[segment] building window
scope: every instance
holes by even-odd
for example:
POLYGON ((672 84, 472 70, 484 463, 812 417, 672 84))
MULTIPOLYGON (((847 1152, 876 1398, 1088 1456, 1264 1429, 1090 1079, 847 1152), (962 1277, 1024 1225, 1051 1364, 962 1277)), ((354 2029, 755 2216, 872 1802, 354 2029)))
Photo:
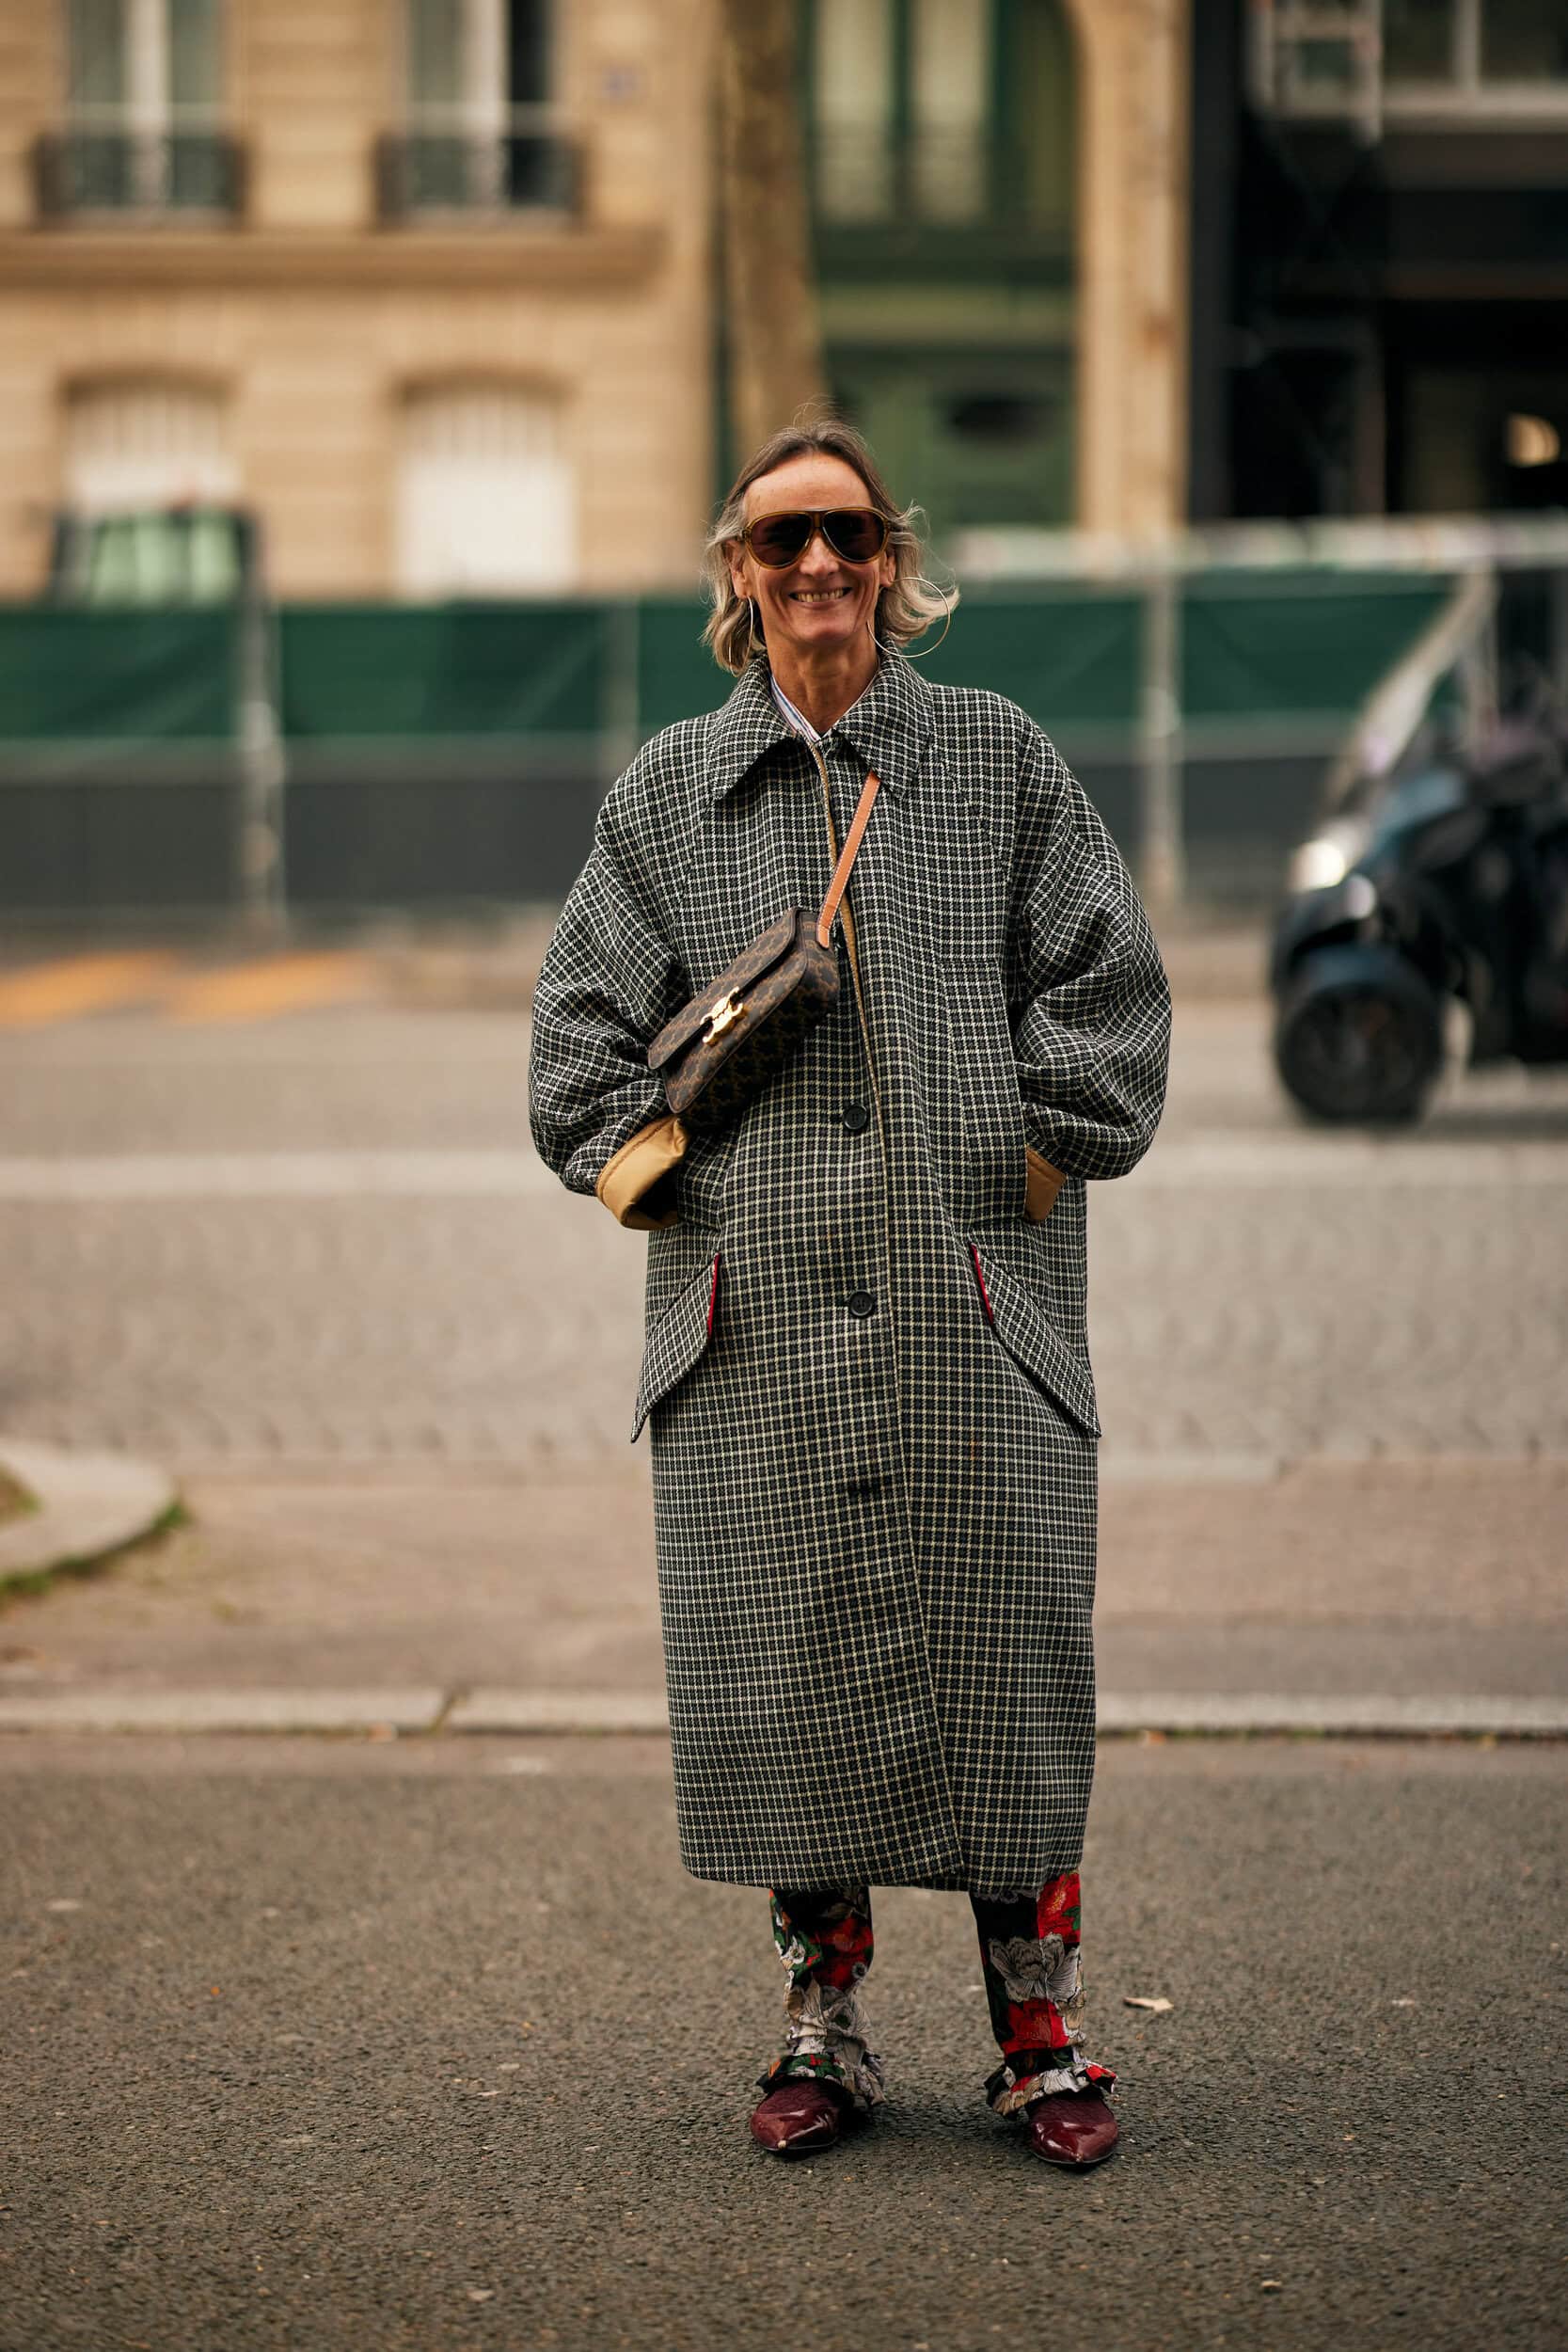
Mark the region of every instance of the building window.
POLYGON ((415 598, 548 593, 571 587, 576 574, 576 502, 571 470, 563 447, 560 402, 549 391, 508 386, 462 385, 416 390, 405 401, 399 487, 398 575, 402 593, 415 598))
POLYGON ((1259 0, 1250 14, 1254 92, 1264 110, 1296 116, 1359 117, 1374 130, 1384 115, 1491 119, 1560 114, 1568 108, 1568 8, 1562 0, 1346 0, 1338 8, 1299 8, 1287 0, 1259 0))
POLYGON ((522 208, 567 209, 575 198, 575 158, 552 99, 551 28, 547 0, 407 0, 404 134, 383 144, 383 210, 390 214, 501 212, 522 208))
POLYGON ((893 0, 832 0, 817 12, 814 48, 814 104, 818 206, 825 218, 835 220, 875 219, 890 213, 894 201, 893 142, 895 106, 893 29, 893 0))
POLYGON ((228 441, 226 403, 216 389, 176 379, 91 384, 72 388, 66 400, 64 492, 57 588, 75 600, 152 603, 224 599, 238 592, 241 558, 235 513, 240 481, 228 441))
POLYGON ((990 134, 991 10, 986 0, 915 0, 910 15, 912 50, 911 72, 914 197, 919 216, 929 221, 971 221, 987 210, 985 165, 990 134))
POLYGON ((239 203, 238 151, 224 130, 222 16, 220 0, 65 0, 65 130, 45 139, 40 149, 40 198, 46 212, 160 212, 171 209, 232 213, 239 203))
POLYGON ((823 224, 999 230, 1017 242, 1047 229, 1065 231, 1071 217, 1072 120, 1060 103, 1073 83, 1066 26, 1055 0, 816 0, 810 20, 809 87, 816 209, 823 224))
POLYGON ((1480 25, 1480 64, 1482 82, 1506 84, 1544 83, 1568 84, 1568 10, 1561 0, 1484 0, 1480 25))
POLYGON ((228 443, 226 403, 216 389, 180 380, 149 380, 77 387, 67 397, 65 485, 67 502, 80 513, 95 515, 233 501, 239 491, 238 474, 228 443))

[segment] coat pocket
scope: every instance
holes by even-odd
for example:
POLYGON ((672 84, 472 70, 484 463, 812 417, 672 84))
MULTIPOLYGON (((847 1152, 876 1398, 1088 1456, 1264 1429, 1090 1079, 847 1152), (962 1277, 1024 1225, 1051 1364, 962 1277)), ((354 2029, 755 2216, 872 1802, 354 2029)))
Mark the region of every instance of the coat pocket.
POLYGON ((721 1252, 716 1252, 678 1293, 647 1332, 630 1441, 635 1443, 653 1406, 662 1400, 695 1365, 705 1350, 716 1327, 721 1252))
POLYGON ((999 1343, 1056 1407, 1091 1438, 1102 1434, 1091 1370, 1059 1335, 1030 1291, 991 1256, 972 1241, 969 1245, 983 1309, 999 1343))

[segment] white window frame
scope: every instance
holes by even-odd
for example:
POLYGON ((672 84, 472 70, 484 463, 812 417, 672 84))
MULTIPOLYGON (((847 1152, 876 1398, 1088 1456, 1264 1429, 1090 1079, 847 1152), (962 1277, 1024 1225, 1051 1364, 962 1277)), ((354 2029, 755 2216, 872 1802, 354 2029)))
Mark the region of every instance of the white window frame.
MULTIPOLYGON (((217 133, 225 126, 226 113, 221 98, 209 104, 175 104, 172 93, 171 0, 119 0, 125 64, 125 98, 117 103, 80 102, 70 96, 70 55, 73 35, 70 0, 59 0, 65 102, 61 113, 70 129, 124 135, 132 143, 133 199, 137 210, 162 210, 168 200, 168 141, 177 130, 217 133)), ((227 46, 227 9, 216 0, 220 40, 227 46)))
POLYGON ((1384 120, 1483 127, 1562 122, 1568 119, 1568 83, 1508 82, 1481 77, 1482 30, 1486 0, 1454 0, 1450 73, 1425 81, 1388 79, 1383 70, 1383 0, 1259 0, 1250 11, 1249 76, 1255 103, 1260 111, 1290 119, 1359 121, 1366 135, 1375 137, 1384 120), (1362 71, 1354 90, 1315 92, 1301 86, 1292 69, 1304 49, 1315 42, 1327 46, 1348 43, 1360 47, 1362 71))
MULTIPOLYGON (((510 64, 507 0, 459 0, 459 94, 455 102, 421 99, 412 87, 411 10, 417 0, 402 0, 400 19, 404 47, 399 111, 410 133, 462 137, 467 147, 464 212, 507 210, 503 144, 508 135, 549 135, 564 128, 562 110, 550 100, 514 106, 508 97, 510 64)), ((552 51, 555 35, 554 12, 546 2, 548 18, 547 43, 552 51)))
POLYGON ((1463 120, 1476 117, 1490 121, 1559 120, 1568 116, 1568 80, 1556 84, 1487 80, 1481 75, 1482 32, 1486 0, 1455 0, 1449 74, 1436 81, 1385 80, 1383 103, 1386 115, 1399 119, 1412 117, 1463 120))
POLYGON ((402 394, 396 491, 396 592, 405 600, 431 603, 466 596, 521 599, 569 595, 578 585, 579 564, 579 488, 567 405, 559 387, 545 381, 456 377, 410 384, 402 394), (418 480, 418 469, 433 455, 436 460, 437 512, 459 530, 470 501, 487 526, 505 522, 506 492, 522 487, 528 495, 505 545, 516 551, 542 545, 548 560, 531 564, 493 561, 494 544, 482 530, 474 543, 481 559, 473 564, 450 561, 442 545, 446 530, 430 528, 432 482, 418 480), (530 404, 539 412, 541 453, 527 448, 527 430, 513 443, 504 414, 508 403, 515 405, 522 422, 530 404), (484 473, 495 458, 501 444, 501 477, 487 487, 484 473), (442 460, 454 470, 443 487, 439 472, 442 460), (524 462, 514 474, 508 462, 519 449, 524 462), (539 454, 534 482, 528 482, 529 464, 539 454), (431 447, 446 438, 446 450, 431 447))
POLYGON ((76 512, 96 516, 158 510, 170 505, 232 505, 240 501, 241 480, 230 439, 230 402, 223 386, 199 377, 154 374, 80 378, 65 387, 65 503, 76 512), (194 428, 182 438, 180 425, 194 428))

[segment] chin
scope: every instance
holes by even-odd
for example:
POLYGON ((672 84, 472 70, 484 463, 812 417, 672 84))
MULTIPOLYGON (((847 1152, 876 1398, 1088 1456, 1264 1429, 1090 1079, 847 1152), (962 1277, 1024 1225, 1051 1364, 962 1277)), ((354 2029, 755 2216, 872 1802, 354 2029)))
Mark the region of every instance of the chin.
POLYGON ((861 615, 847 619, 835 612, 806 623, 803 627, 795 622, 788 632, 799 645, 819 650, 828 647, 841 648, 849 646, 864 629, 864 619, 861 615))

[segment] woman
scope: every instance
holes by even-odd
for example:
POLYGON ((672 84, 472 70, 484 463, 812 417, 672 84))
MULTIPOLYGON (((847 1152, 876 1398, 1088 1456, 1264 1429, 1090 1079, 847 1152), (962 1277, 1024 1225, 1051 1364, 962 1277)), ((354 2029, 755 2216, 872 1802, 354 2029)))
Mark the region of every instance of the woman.
POLYGON ((920 543, 859 436, 832 421, 780 432, 742 469, 709 541, 710 645, 738 683, 720 710, 656 736, 611 789, 546 957, 534 1002, 530 1114, 537 1150, 562 1181, 649 1234, 646 1345, 631 1438, 648 1422, 681 1858, 694 1876, 767 1887, 787 1982, 784 2039, 751 2122, 756 2143, 782 2155, 820 2150, 883 2095, 859 1987, 872 1958, 872 1885, 966 1890, 974 1905, 999 2064, 985 2093, 1044 2159, 1081 2167, 1111 2153, 1117 2125, 1081 2039, 1078 1867, 1094 1758, 1093 1598, 1099 1421, 1085 1343, 1085 1182, 1129 1170, 1149 1144, 1164 1098, 1170 1002, 1161 961, 1120 858, 1092 806, 1032 720, 999 695, 931 686, 900 652, 942 609, 919 575, 920 543), (644 1061, 649 1040, 786 907, 818 908, 868 771, 880 782, 841 911, 839 1000, 778 1074, 720 1135, 688 1135, 644 1061))

